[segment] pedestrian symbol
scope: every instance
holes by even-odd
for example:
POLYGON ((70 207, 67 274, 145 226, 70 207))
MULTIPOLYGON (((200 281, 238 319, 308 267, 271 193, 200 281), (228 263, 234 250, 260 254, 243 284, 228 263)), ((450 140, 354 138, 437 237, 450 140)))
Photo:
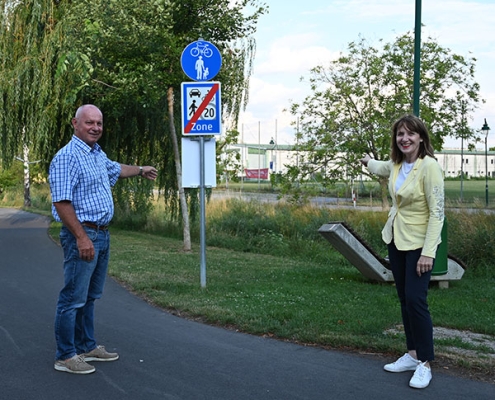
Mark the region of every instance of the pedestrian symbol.
POLYGON ((184 50, 181 57, 181 65, 184 72, 190 79, 197 81, 206 81, 214 78, 218 73, 222 64, 222 58, 218 49, 211 43, 207 41, 199 40, 188 45, 184 50))

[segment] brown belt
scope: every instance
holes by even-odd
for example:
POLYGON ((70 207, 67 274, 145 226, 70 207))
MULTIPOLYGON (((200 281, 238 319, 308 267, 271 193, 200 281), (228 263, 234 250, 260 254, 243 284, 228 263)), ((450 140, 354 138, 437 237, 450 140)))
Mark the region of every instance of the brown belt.
POLYGON ((99 230, 106 230, 108 229, 108 225, 99 225, 89 222, 82 222, 81 225, 94 229, 99 230))

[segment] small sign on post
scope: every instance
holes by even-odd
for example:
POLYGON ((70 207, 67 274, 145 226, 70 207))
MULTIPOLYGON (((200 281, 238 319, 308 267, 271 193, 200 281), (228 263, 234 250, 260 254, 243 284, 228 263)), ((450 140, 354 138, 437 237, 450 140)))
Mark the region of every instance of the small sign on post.
POLYGON ((181 87, 182 99, 181 103, 182 113, 182 131, 185 136, 200 135, 221 135, 221 86, 219 82, 182 82, 181 87))
MULTIPOLYGON (((182 153, 181 161, 182 165, 182 187, 187 188, 199 188, 201 183, 201 179, 200 175, 201 171, 201 167, 199 157, 200 151, 199 147, 201 143, 197 137, 182 137, 181 145, 182 153)), ((211 138, 210 140, 205 141, 204 147, 205 163, 204 168, 205 174, 204 187, 216 187, 216 169, 215 138, 211 138)))
POLYGON ((189 78, 195 81, 206 81, 211 80, 219 73, 222 63, 222 58, 220 53, 216 46, 209 42, 200 39, 198 41, 190 43, 183 51, 181 58, 181 65, 184 72, 189 78))

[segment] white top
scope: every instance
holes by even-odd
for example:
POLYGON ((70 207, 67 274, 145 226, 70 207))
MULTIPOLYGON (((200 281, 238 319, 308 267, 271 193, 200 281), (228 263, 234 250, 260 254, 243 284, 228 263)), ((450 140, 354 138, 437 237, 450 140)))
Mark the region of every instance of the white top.
POLYGON ((402 164, 398 174, 395 187, 395 191, 398 192, 400 188, 413 168, 415 162, 411 163, 408 163, 404 161, 402 164))

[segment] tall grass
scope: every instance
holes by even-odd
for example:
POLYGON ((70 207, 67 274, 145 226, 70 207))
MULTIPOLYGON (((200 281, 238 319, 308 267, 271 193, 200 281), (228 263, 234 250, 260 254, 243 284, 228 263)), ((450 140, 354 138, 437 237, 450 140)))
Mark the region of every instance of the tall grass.
MULTIPOLYGON (((211 202, 207 210, 207 243, 212 246, 222 247, 240 251, 291 257, 327 263, 331 246, 319 235, 318 230, 324 223, 339 221, 347 222, 379 255, 387 255, 387 249, 381 238, 381 232, 387 217, 387 212, 353 210, 339 208, 297 207, 286 204, 275 205, 253 201, 248 202, 233 200, 211 202)), ((464 263, 469 268, 495 277, 494 261, 495 257, 495 215, 479 211, 447 211, 446 216, 448 223, 448 252, 464 263)))
MULTIPOLYGON (((343 221, 350 225, 374 250, 382 256, 386 255, 386 247, 381 238, 381 231, 386 221, 387 211, 365 211, 354 209, 305 206, 296 206, 285 203, 272 204, 258 201, 244 201, 232 199, 211 201, 207 205, 206 237, 208 245, 226 248, 238 251, 292 257, 320 262, 328 262, 329 254, 332 250, 329 244, 319 235, 318 230, 325 223, 336 221, 343 221)), ((475 209, 447 209, 446 216, 448 223, 448 245, 449 253, 460 259, 468 268, 492 276, 495 257, 495 214, 475 209)), ((178 239, 182 239, 182 227, 158 198, 150 214, 140 226, 142 231, 178 239)), ((45 185, 33 185, 31 192, 32 210, 49 216, 51 207, 49 187, 45 185)), ((0 194, 0 206, 23 207, 23 187, 14 187, 0 194)), ((116 227, 135 229, 134 219, 127 224, 125 217, 117 215, 113 222, 116 227)), ((191 236, 194 242, 199 240, 199 218, 193 218, 191 224, 191 236)), ((473 181, 470 190, 479 194, 485 182, 473 181)))
POLYGON ((466 263, 468 268, 477 270, 480 275, 484 273, 488 276, 495 276, 495 215, 492 213, 488 214, 483 211, 464 211, 460 212, 447 212, 446 216, 448 220, 448 233, 449 253, 456 256, 466 263))
POLYGON ((289 204, 280 204, 276 205, 253 201, 247 202, 233 199, 213 202, 209 204, 207 211, 207 243, 212 246, 224 247, 239 251, 252 252, 277 256, 295 257, 312 261, 327 262, 329 257, 330 249, 328 242, 318 233, 318 229, 324 224, 334 221, 345 221, 352 224, 360 234, 375 245, 381 245, 381 240, 377 240, 373 231, 379 230, 384 214, 378 213, 339 209, 320 208, 308 206, 297 207, 289 204))

